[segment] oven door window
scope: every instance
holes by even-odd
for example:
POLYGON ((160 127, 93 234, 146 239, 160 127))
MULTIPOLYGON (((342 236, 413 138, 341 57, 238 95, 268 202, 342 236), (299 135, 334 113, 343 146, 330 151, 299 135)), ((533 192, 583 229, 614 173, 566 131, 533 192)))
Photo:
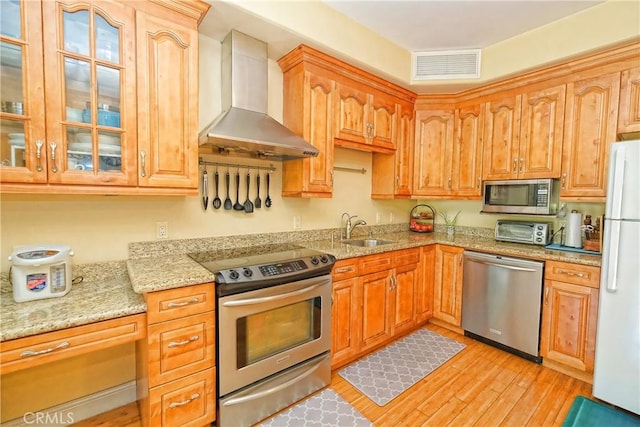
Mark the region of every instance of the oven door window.
POLYGON ((238 369, 292 348, 319 338, 321 334, 321 325, 322 297, 317 297, 307 300, 253 314, 237 319, 237 365, 238 369))

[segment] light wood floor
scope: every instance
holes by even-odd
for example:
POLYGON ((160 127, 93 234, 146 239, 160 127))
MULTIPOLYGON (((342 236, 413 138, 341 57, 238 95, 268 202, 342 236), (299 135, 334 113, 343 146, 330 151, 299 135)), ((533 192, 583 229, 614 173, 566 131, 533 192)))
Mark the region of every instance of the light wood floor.
MULTIPOLYGON (((591 397, 592 385, 434 325, 427 325, 428 329, 464 343, 468 346, 454 357, 384 407, 379 407, 335 372, 332 377, 331 387, 376 426, 384 427, 445 426, 557 426, 561 425, 576 395, 591 397)), ((135 402, 76 424, 81 427, 100 426, 137 427, 141 426, 135 402)))

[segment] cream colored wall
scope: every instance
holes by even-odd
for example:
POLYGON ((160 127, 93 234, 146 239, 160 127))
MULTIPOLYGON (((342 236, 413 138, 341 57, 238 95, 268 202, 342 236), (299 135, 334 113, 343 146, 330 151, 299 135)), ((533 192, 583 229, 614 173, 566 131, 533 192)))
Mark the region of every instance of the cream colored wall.
POLYGON ((377 69, 377 73, 393 81, 411 84, 418 93, 445 93, 471 85, 482 84, 568 57, 601 48, 640 36, 640 3, 636 0, 610 0, 575 14, 483 49, 481 75, 480 79, 460 79, 421 81, 411 81, 411 53, 401 48, 342 15, 319 1, 278 1, 234 2, 235 6, 287 30, 312 40, 340 54, 351 58, 354 64, 366 64, 367 68, 377 69))

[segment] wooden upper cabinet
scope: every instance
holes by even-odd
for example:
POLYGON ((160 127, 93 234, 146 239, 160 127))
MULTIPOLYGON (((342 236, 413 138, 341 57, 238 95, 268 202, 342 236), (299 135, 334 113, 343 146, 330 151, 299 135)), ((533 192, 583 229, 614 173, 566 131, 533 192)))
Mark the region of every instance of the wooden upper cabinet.
POLYGON ((283 162, 282 196, 287 197, 331 197, 333 190, 333 171, 334 157, 333 136, 334 106, 333 97, 335 93, 334 81, 323 75, 314 67, 305 68, 305 63, 299 62, 294 67, 284 69, 284 125, 318 149, 319 153, 318 157, 292 160, 283 162))
POLYGON ((640 67, 636 67, 628 70, 624 70, 621 75, 621 82, 619 106, 618 129, 618 134, 630 132, 640 132, 640 67))
POLYGON ((483 180, 494 180, 511 179, 517 176, 519 163, 518 151, 520 140, 521 95, 514 95, 501 99, 486 101, 483 146, 484 155, 483 164, 483 180))
POLYGON ((196 21, 188 19, 181 20, 138 13, 136 17, 138 76, 138 149, 137 153, 138 167, 138 178, 140 186, 149 187, 198 188, 198 35, 196 21))
POLYGON ((452 184, 451 169, 451 156, 453 144, 454 118, 454 108, 450 109, 428 110, 417 111, 415 121, 414 167, 413 188, 413 195, 422 196, 440 196, 449 194, 452 184))
POLYGON ((52 0, 15 2, 16 26, 3 30, 3 44, 8 46, 0 63, 3 85, 3 96, 21 103, 20 112, 2 111, 0 151, 7 164, 0 168, 3 192, 111 193, 115 194, 146 193, 154 186, 154 194, 187 194, 196 190, 198 162, 197 143, 198 98, 197 69, 198 64, 197 27, 199 19, 210 6, 198 0, 178 9, 164 1, 149 2, 52 0))
POLYGON ((396 152, 391 154, 372 153, 372 191, 371 198, 376 199, 399 199, 410 198, 412 194, 413 166, 413 149, 414 115, 413 105, 404 103, 398 106, 397 123, 396 152))
POLYGON ((480 197, 482 193, 482 158, 484 115, 484 106, 480 104, 456 107, 454 123, 455 135, 453 140, 452 157, 452 195, 464 197, 467 199, 480 197))
POLYGON ((0 28, 2 39, 2 55, 0 55, 0 80, 2 101, 16 103, 0 109, 0 182, 5 183, 9 182, 22 183, 43 183, 47 181, 48 166, 46 125, 45 120, 43 48, 41 3, 34 1, 24 1, 17 3, 4 3, 12 7, 3 8, 3 24, 0 28))
POLYGON ((522 96, 521 127, 518 155, 518 169, 517 178, 522 179, 559 178, 561 174, 561 164, 566 86, 560 85, 555 87, 525 92, 522 96))
POLYGON ((567 84, 566 118, 565 122, 562 163, 561 198, 568 200, 577 200, 604 201, 606 193, 606 170, 608 163, 609 144, 616 140, 618 118, 618 104, 620 88, 620 73, 616 72, 567 84))
POLYGON ((396 114, 396 104, 393 99, 364 87, 359 87, 349 82, 341 82, 336 85, 335 106, 335 127, 334 142, 338 146, 369 151, 391 153, 395 150, 396 114))

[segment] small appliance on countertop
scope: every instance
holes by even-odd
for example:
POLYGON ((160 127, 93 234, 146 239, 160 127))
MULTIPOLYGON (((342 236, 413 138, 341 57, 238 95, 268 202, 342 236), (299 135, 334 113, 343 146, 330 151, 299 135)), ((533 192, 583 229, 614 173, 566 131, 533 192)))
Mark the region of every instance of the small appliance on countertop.
POLYGON ((500 241, 538 245, 544 246, 550 243, 553 233, 551 222, 538 222, 511 220, 503 220, 501 219, 496 221, 495 234, 495 240, 500 241))
POLYGON ((16 248, 9 258, 12 263, 10 274, 13 291, 13 297, 16 302, 21 302, 48 298, 65 296, 71 289, 72 284, 71 269, 71 257, 73 253, 69 246, 53 244, 54 245, 38 245, 16 248))

